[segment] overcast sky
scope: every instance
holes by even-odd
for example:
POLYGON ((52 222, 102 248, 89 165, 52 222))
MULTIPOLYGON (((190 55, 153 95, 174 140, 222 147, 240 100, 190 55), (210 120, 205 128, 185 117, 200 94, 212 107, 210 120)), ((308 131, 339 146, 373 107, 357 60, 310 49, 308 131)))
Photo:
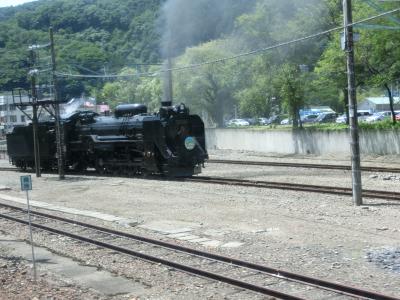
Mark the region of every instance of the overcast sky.
POLYGON ((0 7, 14 6, 28 2, 32 2, 36 0, 0 0, 0 7))

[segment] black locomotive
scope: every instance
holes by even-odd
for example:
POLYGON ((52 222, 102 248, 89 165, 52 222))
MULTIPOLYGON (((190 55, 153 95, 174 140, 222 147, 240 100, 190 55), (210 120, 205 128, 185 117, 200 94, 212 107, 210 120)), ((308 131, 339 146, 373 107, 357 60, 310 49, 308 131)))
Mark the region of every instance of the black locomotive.
MULTIPOLYGON (((174 177, 189 176, 200 173, 202 165, 208 157, 205 145, 204 125, 199 115, 191 115, 188 108, 183 104, 172 106, 162 106, 158 113, 152 114, 147 113, 147 107, 142 104, 125 104, 119 106, 115 109, 114 116, 100 116, 96 113, 91 111, 78 111, 62 119, 64 138, 65 169, 80 171, 93 168, 102 174, 121 174, 132 176, 139 174, 163 174, 174 177)), ((16 127, 7 137, 7 143, 8 153, 11 163, 21 169, 34 168, 33 135, 32 125, 16 127)), ((43 169, 57 169, 57 158, 55 128, 55 121, 39 122, 39 144, 41 165, 43 169)))

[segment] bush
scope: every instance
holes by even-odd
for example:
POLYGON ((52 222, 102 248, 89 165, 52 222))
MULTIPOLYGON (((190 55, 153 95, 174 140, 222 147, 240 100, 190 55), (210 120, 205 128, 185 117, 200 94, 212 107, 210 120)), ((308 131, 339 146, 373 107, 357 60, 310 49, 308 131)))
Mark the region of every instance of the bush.
MULTIPOLYGON (((362 122, 359 123, 359 130, 400 130, 400 122, 393 124, 391 119, 386 119, 386 120, 374 123, 370 123, 362 122)), ((323 124, 303 124, 303 129, 313 131, 335 131, 348 130, 349 126, 345 124, 329 123, 325 123, 323 124)), ((259 126, 243 127, 244 129, 249 128, 257 130, 288 130, 292 129, 292 125, 270 125, 268 126, 259 126)))
POLYGON ((389 118, 382 121, 374 123, 365 123, 363 122, 359 124, 359 128, 363 130, 389 130, 400 129, 400 122, 396 122, 394 125, 390 118, 389 118))

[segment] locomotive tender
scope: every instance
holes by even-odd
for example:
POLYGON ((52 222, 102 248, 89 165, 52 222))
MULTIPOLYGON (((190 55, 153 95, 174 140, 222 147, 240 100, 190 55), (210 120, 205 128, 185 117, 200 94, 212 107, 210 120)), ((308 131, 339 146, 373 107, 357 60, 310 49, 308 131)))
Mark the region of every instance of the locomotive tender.
MULTIPOLYGON (((96 113, 91 111, 77 111, 62 119, 64 139, 65 170, 83 171, 89 168, 95 168, 99 174, 121 174, 129 176, 140 174, 162 174, 174 177, 191 176, 201 172, 201 168, 208 156, 205 145, 204 123, 198 115, 191 115, 188 108, 183 104, 172 106, 162 106, 157 114, 147 114, 147 107, 142 104, 123 104, 116 107, 114 116, 100 116, 96 113)), ((31 124, 26 126, 16 127, 7 137, 7 145, 9 158, 11 163, 21 169, 34 168, 33 132, 31 124)), ((41 167, 49 170, 57 168, 57 158, 55 128, 55 121, 39 122, 38 136, 40 153, 41 167)))

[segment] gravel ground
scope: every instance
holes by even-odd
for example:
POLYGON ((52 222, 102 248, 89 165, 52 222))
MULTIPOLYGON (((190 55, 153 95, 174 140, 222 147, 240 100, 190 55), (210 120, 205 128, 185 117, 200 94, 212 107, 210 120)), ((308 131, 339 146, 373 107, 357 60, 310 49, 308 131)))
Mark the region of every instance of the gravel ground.
MULTIPOLYGON (((237 248, 207 248, 201 245, 173 239, 169 241, 220 253, 278 268, 400 296, 400 274, 397 270, 400 242, 399 203, 367 199, 364 207, 353 207, 350 197, 228 186, 135 179, 67 176, 67 180, 60 182, 55 175, 45 175, 39 179, 33 178, 32 199, 68 207, 101 212, 136 220, 138 224, 151 226, 165 224, 178 228, 189 227, 192 234, 227 242, 238 241, 244 244, 237 248)), ((195 278, 188 280, 187 276, 164 267, 137 261, 128 264, 120 258, 113 260, 112 255, 105 255, 101 250, 88 252, 65 241, 53 240, 41 234, 36 234, 38 243, 63 254, 67 254, 79 260, 127 277, 147 285, 150 291, 149 298, 181 299, 207 297, 235 299, 244 298, 230 287, 195 278)), ((349 172, 333 170, 304 169, 215 165, 209 164, 203 174, 213 176, 230 176, 251 179, 345 186, 351 186, 351 176, 349 172)), ((212 157, 230 159, 302 161, 320 162, 324 158, 304 157, 269 157, 251 153, 224 152, 211 153, 212 157)), ((381 175, 388 176, 392 174, 375 174, 367 173, 363 175, 364 188, 400 191, 400 180, 384 180, 381 175)), ((24 194, 19 191, 19 172, 0 172, 0 186, 7 186, 12 189, 0 193, 24 198, 24 194)), ((168 239, 154 231, 137 226, 122 229, 135 233, 157 238, 168 239)), ((22 236, 27 232, 5 222, 0 222, 0 229, 22 236)), ((394 158, 388 157, 386 162, 383 158, 376 159, 375 165, 395 165, 394 158)), ((120 225, 89 219, 93 222, 121 229, 120 225)), ((345 163, 339 159, 329 158, 332 163, 345 163)), ((255 298, 255 295, 246 295, 246 298, 255 298)), ((372 159, 369 164, 374 165, 372 159)))
POLYGON ((78 286, 64 281, 53 274, 42 272, 35 283, 33 279, 31 268, 27 262, 18 257, 14 257, 7 249, 0 248, 0 278, 1 284, 0 295, 0 299, 16 300, 25 299, 39 300, 44 299, 48 300, 53 299, 89 299, 95 299, 99 300, 106 299, 94 291, 82 288, 78 286))
MULTIPOLYGON (((245 151, 221 150, 210 150, 208 151, 210 158, 221 159, 244 160, 252 160, 290 162, 306 163, 337 164, 350 165, 351 158, 349 155, 339 154, 311 155, 313 154, 305 155, 298 154, 296 155, 292 154, 286 155, 287 154, 269 153, 245 151)), ((361 164, 365 166, 388 166, 392 165, 395 167, 400 167, 400 155, 370 155, 361 154, 361 164)))

